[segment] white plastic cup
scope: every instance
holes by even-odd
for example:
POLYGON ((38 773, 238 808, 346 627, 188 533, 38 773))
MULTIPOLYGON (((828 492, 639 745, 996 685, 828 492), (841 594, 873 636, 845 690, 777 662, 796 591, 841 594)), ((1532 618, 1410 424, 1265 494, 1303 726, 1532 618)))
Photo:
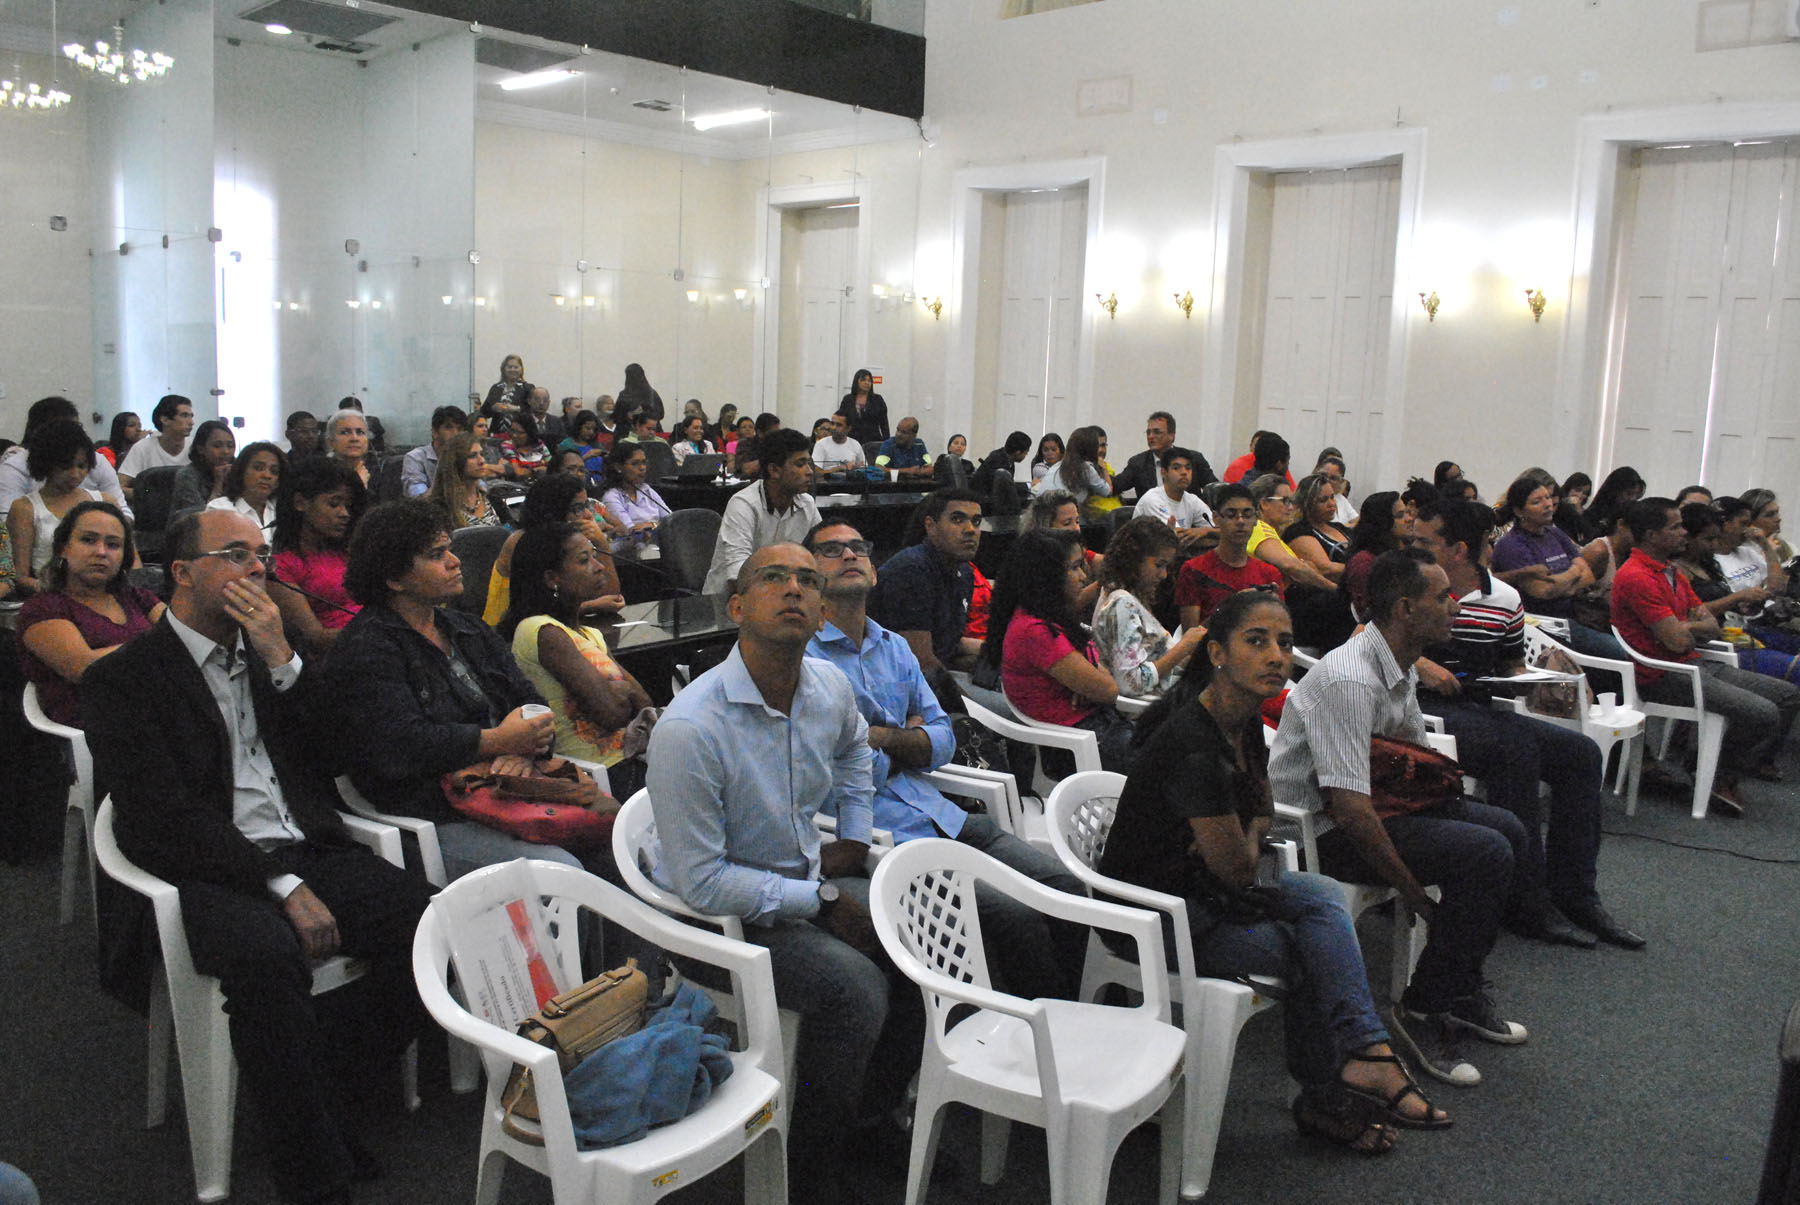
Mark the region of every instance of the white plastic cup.
POLYGON ((1617 696, 1613 693, 1599 693, 1596 697, 1596 709, 1603 714, 1610 713, 1615 709, 1617 702, 1617 696))
POLYGON ((889 482, 897 482, 899 479, 899 470, 895 469, 889 469, 888 472, 889 482))
POLYGON ((542 716, 550 716, 553 712, 549 706, 542 704, 527 704, 522 706, 520 710, 523 717, 528 720, 534 720, 542 716))

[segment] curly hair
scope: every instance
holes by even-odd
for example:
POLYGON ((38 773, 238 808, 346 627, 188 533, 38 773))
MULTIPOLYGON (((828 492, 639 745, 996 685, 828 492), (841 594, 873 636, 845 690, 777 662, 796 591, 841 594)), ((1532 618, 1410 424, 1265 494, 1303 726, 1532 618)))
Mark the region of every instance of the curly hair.
POLYGON ((1137 578, 1146 560, 1179 548, 1179 540, 1166 524, 1148 516, 1131 518, 1119 527, 1109 542, 1100 574, 1101 587, 1106 590, 1121 589, 1135 593, 1140 585, 1137 578))
POLYGON ((376 505, 356 526, 350 540, 343 586, 353 599, 365 606, 386 605, 394 594, 388 582, 409 572, 415 559, 429 551, 438 538, 449 530, 439 509, 422 499, 409 499, 376 505))

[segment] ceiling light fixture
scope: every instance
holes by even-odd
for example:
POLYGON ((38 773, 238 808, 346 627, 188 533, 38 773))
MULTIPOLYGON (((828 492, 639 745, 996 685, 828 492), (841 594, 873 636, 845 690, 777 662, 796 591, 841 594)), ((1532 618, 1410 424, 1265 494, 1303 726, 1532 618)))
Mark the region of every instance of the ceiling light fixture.
POLYGON ((501 82, 499 86, 505 92, 533 89, 562 82, 580 75, 580 71, 564 68, 555 68, 546 70, 513 76, 501 82))
POLYGON ((144 82, 164 76, 173 65, 172 57, 159 51, 125 50, 122 23, 113 26, 113 42, 96 41, 91 52, 80 41, 62 45, 62 53, 76 65, 125 86, 133 82, 144 82))
POLYGON ((271 22, 265 25, 265 29, 268 33, 279 36, 286 36, 292 33, 291 28, 283 24, 271 22))
POLYGON ((765 119, 771 116, 770 110, 757 108, 731 111, 692 118, 691 123, 696 131, 703 132, 717 127, 744 124, 765 119))

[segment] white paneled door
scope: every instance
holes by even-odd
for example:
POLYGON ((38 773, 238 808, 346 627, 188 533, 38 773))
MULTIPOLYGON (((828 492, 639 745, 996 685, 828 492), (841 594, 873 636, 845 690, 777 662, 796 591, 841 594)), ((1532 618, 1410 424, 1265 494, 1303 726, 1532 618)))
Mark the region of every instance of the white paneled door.
POLYGON ((1622 200, 1609 413, 1606 468, 1629 463, 1644 476, 1652 493, 1672 495, 1684 485, 1700 480, 1719 493, 1736 493, 1755 485, 1781 489, 1800 475, 1800 271, 1794 253, 1795 194, 1800 182, 1800 141, 1652 148, 1635 151, 1622 200))
POLYGON ((1353 475, 1371 472, 1378 462, 1386 404, 1386 378, 1400 184, 1399 164, 1339 170, 1272 174, 1273 210, 1269 249, 1267 300, 1262 335, 1259 428, 1278 432, 1289 442, 1295 476, 1311 466, 1318 451, 1329 444, 1342 450, 1353 475))
POLYGON ((1005 232, 995 422, 995 441, 1013 429, 1056 431, 1064 436, 1087 419, 1076 414, 1075 386, 1078 357, 1086 231, 1086 188, 1010 193, 1005 198, 1005 232))
POLYGON ((845 364, 848 309, 853 304, 858 208, 850 205, 807 209, 801 213, 796 272, 802 302, 799 389, 795 393, 783 389, 783 396, 797 396, 807 430, 815 418, 832 413, 849 387, 854 366, 845 364))

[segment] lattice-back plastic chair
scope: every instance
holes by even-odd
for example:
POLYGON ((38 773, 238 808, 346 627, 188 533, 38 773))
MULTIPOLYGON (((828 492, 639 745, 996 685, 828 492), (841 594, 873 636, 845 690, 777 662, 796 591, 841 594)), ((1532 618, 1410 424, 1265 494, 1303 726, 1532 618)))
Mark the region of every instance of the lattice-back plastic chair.
POLYGON ((28 683, 23 690, 23 711, 30 726, 37 731, 67 741, 72 775, 65 810, 59 902, 59 923, 66 926, 72 922, 84 867, 91 915, 98 929, 97 884, 93 853, 94 820, 96 808, 93 765, 83 730, 51 720, 43 710, 35 683, 28 683))
MULTIPOLYGON (((1660 703, 1643 698, 1637 688, 1634 672, 1621 675, 1628 705, 1651 719, 1663 720, 1664 724, 1658 755, 1659 759, 1667 755, 1675 722, 1693 722, 1697 729, 1697 755, 1691 810, 1693 819, 1704 819, 1708 809, 1727 723, 1723 715, 1706 711, 1704 703, 1704 684, 1698 662, 1684 663, 1648 657, 1633 647, 1615 625, 1611 632, 1636 664, 1684 678, 1691 690, 1691 704, 1660 703)), ((1735 666, 1737 662, 1733 653, 1699 645, 1701 660, 1716 660, 1735 666)))
POLYGON ((874 929, 891 959, 925 994, 926 1024, 906 1196, 909 1205, 921 1202, 935 1156, 944 1107, 957 1100, 984 1111, 982 1182, 997 1183, 1003 1170, 1009 1121, 1024 1122, 1046 1130, 1050 1167, 1050 1200, 1057 1205, 1105 1201, 1113 1156, 1127 1133, 1156 1116, 1162 1123, 1161 1201, 1173 1201, 1179 1189, 1184 1100, 1181 1082, 1186 1037, 1170 1022, 1171 1008, 1159 918, 1150 913, 1053 890, 959 842, 934 838, 906 842, 882 859, 873 876, 870 897, 874 929), (996 991, 991 984, 976 904, 977 883, 1058 919, 1120 931, 1134 940, 1145 975, 1142 1004, 1127 1008, 1048 999, 1026 1000, 996 991), (978 1010, 951 1025, 951 1014, 964 1004, 978 1010))
POLYGON ((1524 699, 1495 700, 1495 707, 1505 706, 1529 717, 1582 733, 1594 741, 1601 751, 1603 771, 1614 747, 1623 744, 1613 790, 1626 796, 1626 815, 1635 814, 1643 757, 1646 716, 1638 707, 1634 667, 1632 663, 1578 653, 1543 630, 1541 626, 1528 622, 1524 629, 1524 643, 1528 661, 1535 663, 1541 653, 1556 652, 1566 656, 1585 672, 1598 669, 1616 674, 1622 682, 1622 704, 1604 713, 1590 703, 1585 681, 1576 688, 1576 716, 1562 717, 1535 712, 1526 707, 1524 699))
POLYGON ((968 715, 978 723, 1003 738, 1034 746, 1036 766, 1032 783, 1018 783, 1019 814, 1009 832, 1041 848, 1049 848, 1043 813, 1043 801, 1055 787, 1055 781, 1044 770, 1042 750, 1061 749, 1073 757, 1076 773, 1101 770, 1097 735, 1081 729, 1026 720, 1014 709, 1010 715, 1002 715, 965 692, 964 702, 968 715))
POLYGON ((595 876, 564 864, 522 859, 473 871, 440 892, 421 921, 414 943, 414 972, 421 998, 441 1027, 481 1049, 488 1081, 478 1158, 476 1201, 498 1202, 507 1159, 547 1175, 556 1205, 596 1202, 651 1203, 743 1156, 746 1198, 781 1205, 787 1200, 785 1149, 789 1094, 781 1078, 781 1046, 768 952, 674 921, 595 876), (516 1016, 478 1017, 452 995, 448 984, 453 932, 459 944, 497 911, 519 901, 548 910, 558 935, 547 952, 558 990, 568 990, 604 968, 581 968, 575 912, 586 908, 657 945, 728 972, 742 1009, 738 1024, 741 1049, 732 1053, 733 1073, 699 1110, 636 1141, 595 1151, 578 1149, 557 1053, 515 1034, 516 1016), (515 1064, 531 1071, 541 1119, 534 1143, 510 1136, 504 1129, 503 1089, 515 1064))
MULTIPOLYGON (((152 985, 148 1028, 147 1127, 159 1127, 167 1117, 167 1065, 171 1036, 178 1053, 198 1200, 215 1201, 229 1197, 237 1073, 222 992, 217 978, 200 974, 194 967, 183 923, 178 888, 132 864, 118 848, 113 829, 111 798, 102 801, 96 815, 93 849, 100 868, 123 886, 145 897, 154 913, 161 955, 152 985)), ((349 835, 398 867, 404 864, 398 831, 351 815, 343 818, 349 835)), ((313 995, 321 995, 362 977, 368 967, 364 961, 339 955, 313 964, 313 995)), ((417 1109, 416 1042, 406 1050, 403 1067, 404 1091, 408 1109, 417 1109)))
MULTIPOLYGON (((1060 782, 1046 803, 1050 840, 1060 862, 1093 892, 1165 915, 1173 929, 1177 964, 1170 982, 1170 993, 1182 1003, 1181 1021, 1186 1037, 1186 1092, 1181 1193, 1184 1198, 1200 1198, 1208 1189, 1238 1039, 1245 1022, 1273 1005, 1283 985, 1277 980, 1243 982, 1198 976, 1186 900, 1102 875, 1097 868, 1126 782, 1124 775, 1103 771, 1076 774, 1060 782)), ((1137 963, 1114 952, 1098 935, 1091 933, 1081 984, 1081 1000, 1092 1001, 1111 983, 1141 992, 1143 976, 1137 963)))

